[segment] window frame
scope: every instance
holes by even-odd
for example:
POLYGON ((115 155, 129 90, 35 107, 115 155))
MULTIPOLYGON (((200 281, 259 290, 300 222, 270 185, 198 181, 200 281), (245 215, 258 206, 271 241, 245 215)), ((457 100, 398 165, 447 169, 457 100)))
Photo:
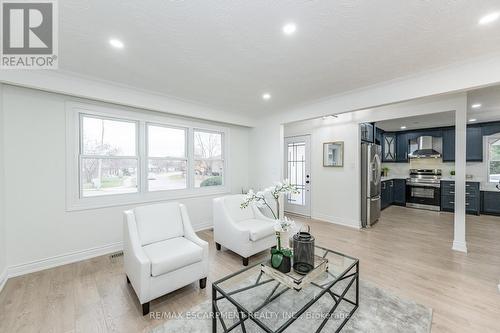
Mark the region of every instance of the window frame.
POLYGON ((139 123, 140 122, 128 119, 123 119, 101 115, 94 115, 81 112, 79 115, 79 152, 78 171, 79 175, 78 182, 79 199, 93 197, 91 196, 84 196, 83 194, 82 171, 81 173, 82 160, 87 159, 111 159, 124 160, 131 159, 136 160, 137 164, 136 178, 137 184, 135 192, 115 194, 105 194, 94 196, 98 197, 128 194, 134 194, 139 192, 141 187, 141 174, 139 146, 139 123), (84 117, 97 119, 133 123, 135 126, 135 156, 117 156, 95 155, 84 154, 83 129, 83 119, 84 117))
POLYGON ((492 184, 498 184, 498 182, 494 182, 490 181, 490 162, 492 161, 491 156, 490 150, 490 146, 493 141, 497 141, 500 140, 500 133, 496 133, 488 136, 485 138, 486 144, 487 157, 486 166, 487 183, 492 184))
POLYGON ((193 188, 199 189, 203 187, 196 187, 195 182, 195 167, 196 161, 222 161, 223 167, 222 181, 222 185, 214 186, 210 186, 213 188, 222 187, 225 185, 226 177, 225 172, 226 174, 226 162, 225 139, 225 133, 221 132, 221 131, 201 129, 202 128, 193 128, 193 132, 192 136, 193 140, 193 164, 192 162, 193 167, 193 171, 192 182, 193 188), (221 159, 200 158, 196 158, 194 152, 195 143, 194 142, 194 135, 196 131, 200 132, 216 134, 221 134, 221 159))
POLYGON ((145 144, 146 142, 145 151, 145 165, 144 172, 146 173, 145 178, 145 188, 147 192, 156 192, 171 191, 182 190, 182 189, 160 190, 153 190, 153 191, 149 189, 149 183, 148 179, 149 175, 149 160, 174 161, 185 161, 186 163, 187 174, 186 175, 186 186, 184 189, 188 189, 191 188, 190 174, 189 153, 189 128, 185 127, 162 124, 154 122, 145 122, 145 144), (173 129, 180 129, 184 131, 184 145, 185 143, 184 152, 184 158, 168 157, 153 157, 149 156, 149 126, 153 126, 166 128, 173 129))
POLYGON ((229 150, 230 132, 228 128, 213 124, 196 121, 167 114, 163 115, 152 112, 134 110, 126 107, 120 108, 113 108, 92 104, 87 104, 79 102, 69 101, 65 103, 66 115, 66 211, 75 211, 117 206, 122 206, 153 202, 218 195, 230 193, 230 168, 226 154, 229 150), (136 148, 138 156, 137 183, 137 192, 83 197, 81 193, 80 166, 80 153, 82 146, 81 114, 93 117, 123 121, 137 122, 136 133, 136 148), (182 128, 186 130, 187 183, 187 188, 183 189, 148 191, 148 165, 147 124, 175 128, 182 128), (225 172, 223 176, 223 182, 221 186, 194 187, 194 129, 204 131, 222 133, 222 147, 223 165, 225 172))

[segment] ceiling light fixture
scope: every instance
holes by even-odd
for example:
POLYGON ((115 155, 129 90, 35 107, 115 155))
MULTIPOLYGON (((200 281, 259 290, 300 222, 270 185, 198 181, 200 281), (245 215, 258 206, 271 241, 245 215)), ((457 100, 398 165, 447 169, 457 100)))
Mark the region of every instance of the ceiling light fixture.
POLYGON ((271 94, 267 93, 263 93, 265 94, 262 94, 262 99, 265 100, 266 100, 266 101, 271 99, 271 94))
POLYGON ((116 48, 120 49, 124 48, 124 43, 121 41, 117 39, 110 39, 109 41, 110 45, 116 48))
POLYGON ((473 104, 472 103, 471 108, 476 109, 481 107, 483 105, 479 103, 475 103, 477 104, 473 104))
POLYGON ((282 30, 285 35, 291 35, 295 33, 297 29, 297 27, 295 23, 288 23, 283 26, 282 30))
POLYGON ((401 126, 400 129, 404 130, 404 129, 408 128, 405 126, 401 126))
POLYGON ((499 19, 500 17, 500 12, 494 12, 492 13, 491 13, 482 17, 479 21, 480 26, 481 25, 484 25, 489 24, 499 19))
POLYGON ((473 118, 469 119, 469 122, 475 122, 478 120, 476 118, 473 118))

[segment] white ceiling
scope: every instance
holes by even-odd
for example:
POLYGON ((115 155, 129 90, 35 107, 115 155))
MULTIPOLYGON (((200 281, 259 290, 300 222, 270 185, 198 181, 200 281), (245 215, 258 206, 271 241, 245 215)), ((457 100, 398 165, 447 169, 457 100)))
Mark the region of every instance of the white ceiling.
POLYGON ((393 119, 376 122, 376 126, 386 131, 401 131, 401 126, 406 126, 405 130, 409 130, 429 128, 442 127, 449 126, 453 126, 455 122, 455 111, 446 112, 422 115, 417 116, 393 119))
MULTIPOLYGON (((469 107, 467 113, 468 119, 476 119, 476 121, 471 123, 478 123, 494 121, 500 121, 500 85, 488 87, 467 92, 469 107), (481 108, 471 108, 475 104, 481 104, 481 108)), ((423 115, 411 117, 399 118, 381 121, 376 123, 378 127, 386 131, 400 131, 402 126, 406 126, 406 130, 425 128, 429 128, 445 126, 451 126, 455 125, 455 111, 450 112, 446 112, 423 115)))
POLYGON ((169 95, 207 105, 213 108, 255 116, 283 110, 287 108, 335 94, 494 52, 500 52, 500 21, 488 26, 478 26, 477 22, 482 15, 500 9, 499 0, 377 0, 340 0, 332 1, 264 0, 238 1, 230 0, 144 1, 118 0, 65 0, 59 2, 60 30, 60 69, 169 95), (282 24, 294 21, 299 28, 294 36, 284 36, 281 32, 282 24), (108 41, 111 37, 121 39, 125 44, 123 51, 110 48, 108 41), (261 99, 262 92, 271 92, 272 100, 264 103, 261 99))

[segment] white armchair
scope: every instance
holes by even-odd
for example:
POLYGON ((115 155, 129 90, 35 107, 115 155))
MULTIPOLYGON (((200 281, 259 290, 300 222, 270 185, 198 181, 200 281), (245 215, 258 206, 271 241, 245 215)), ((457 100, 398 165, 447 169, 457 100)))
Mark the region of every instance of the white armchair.
POLYGON ((142 306, 143 315, 148 314, 150 301, 198 280, 202 289, 206 287, 206 280, 208 272, 208 243, 199 238, 192 228, 186 208, 183 204, 175 202, 156 204, 138 207, 124 212, 124 262, 127 279, 135 291, 142 306))
POLYGON ((243 210, 240 206, 245 199, 245 195, 232 195, 214 199, 213 204, 214 235, 217 251, 223 246, 239 255, 243 258, 243 265, 247 267, 249 257, 262 251, 267 250, 276 245, 276 240, 274 228, 274 220, 264 216, 258 208, 253 204, 243 210))

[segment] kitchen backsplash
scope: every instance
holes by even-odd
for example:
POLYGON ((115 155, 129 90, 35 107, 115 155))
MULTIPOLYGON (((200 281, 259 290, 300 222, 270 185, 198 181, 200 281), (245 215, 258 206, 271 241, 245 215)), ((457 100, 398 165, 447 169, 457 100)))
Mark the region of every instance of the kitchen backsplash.
MULTIPOLYGON (((389 176, 398 176, 405 177, 409 175, 409 169, 441 169, 443 176, 447 178, 451 176, 449 172, 455 169, 455 164, 453 163, 444 162, 440 159, 428 158, 430 159, 411 159, 409 163, 382 163, 382 167, 386 167, 389 168, 389 176)), ((486 163, 482 162, 468 162, 466 166, 466 172, 470 179, 481 182, 485 182, 487 176, 486 163)))

